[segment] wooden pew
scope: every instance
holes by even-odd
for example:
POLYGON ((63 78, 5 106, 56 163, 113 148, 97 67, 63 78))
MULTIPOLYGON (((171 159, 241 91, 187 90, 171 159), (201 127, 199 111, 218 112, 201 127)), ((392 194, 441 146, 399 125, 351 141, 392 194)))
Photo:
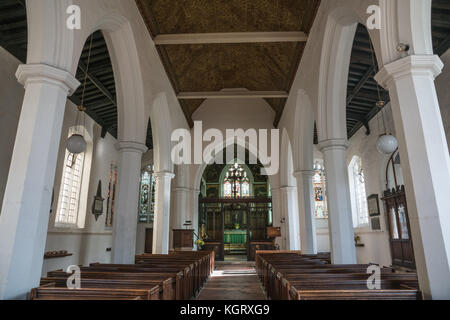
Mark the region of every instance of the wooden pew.
MULTIPOLYGON (((112 273, 114 272, 123 274, 124 273, 130 273, 128 274, 137 273, 149 274, 154 273, 175 273, 183 267, 181 266, 174 266, 159 264, 156 268, 152 265, 115 265, 99 264, 95 264, 88 267, 82 267, 80 271, 95 272, 107 272, 112 273)), ((191 269, 188 267, 184 267, 182 271, 182 276, 180 280, 177 284, 177 295, 180 299, 178 300, 187 300, 194 296, 195 292, 194 279, 191 273, 191 269)))
POLYGON ((47 274, 47 278, 42 278, 41 287, 33 289, 31 297, 35 299, 88 299, 110 300, 121 299, 161 299, 168 300, 173 299, 186 300, 193 297, 207 280, 214 267, 214 255, 210 252, 172 252, 168 255, 142 255, 136 256, 136 264, 130 265, 105 264, 95 263, 87 267, 80 267, 81 273, 81 290, 72 290, 65 288, 69 275, 62 270, 52 271, 47 274))
MULTIPOLYGON (((81 288, 108 288, 115 289, 143 289, 147 290, 152 289, 156 286, 159 286, 159 295, 158 300, 176 300, 176 290, 175 283, 172 278, 165 278, 165 280, 156 279, 152 280, 147 277, 142 278, 136 277, 136 279, 123 278, 120 273, 118 279, 114 279, 114 276, 103 274, 100 275, 96 274, 83 273, 81 279, 81 288)), ((52 284, 54 287, 61 288, 66 288, 68 275, 66 274, 59 277, 41 278, 41 286, 48 284, 52 284)))
POLYGON ((422 296, 419 290, 398 289, 394 290, 370 290, 366 289, 350 290, 299 290, 294 287, 292 287, 290 291, 291 300, 422 300, 422 296))
POLYGON ((125 289, 101 289, 97 288, 91 289, 89 288, 85 289, 73 290, 65 288, 59 288, 46 286, 32 289, 30 296, 30 300, 157 300, 159 296, 159 286, 157 285, 150 290, 138 289, 140 290, 125 289))
POLYGON ((257 261, 257 271, 269 298, 273 299, 298 300, 345 299, 366 300, 393 299, 416 300, 422 298, 419 287, 416 273, 396 273, 394 269, 387 267, 381 268, 381 290, 368 290, 367 281, 371 275, 366 272, 370 265, 332 265, 323 260, 324 255, 319 256, 309 255, 303 256, 296 253, 264 253, 258 252, 257 261))

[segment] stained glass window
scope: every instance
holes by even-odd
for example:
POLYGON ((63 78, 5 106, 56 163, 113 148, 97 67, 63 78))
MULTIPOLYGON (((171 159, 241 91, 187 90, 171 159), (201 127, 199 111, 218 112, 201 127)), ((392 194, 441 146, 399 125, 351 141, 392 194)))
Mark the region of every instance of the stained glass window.
POLYGON ((61 184, 58 203, 58 207, 55 221, 57 225, 63 226, 65 225, 69 226, 73 225, 77 225, 79 202, 82 179, 84 160, 84 153, 78 154, 73 154, 66 150, 65 162, 61 184))
POLYGON ((250 185, 248 181, 246 181, 242 183, 241 194, 243 198, 248 198, 250 195, 250 185))
POLYGON ((246 198, 250 197, 250 181, 244 168, 240 164, 236 163, 226 172, 223 184, 223 196, 226 198, 246 198))
POLYGON ((231 182, 229 181, 225 181, 224 184, 224 197, 227 198, 231 198, 232 194, 232 189, 231 182))
POLYGON ((313 184, 315 199, 315 217, 318 219, 328 219, 328 213, 326 197, 326 185, 325 172, 324 168, 321 164, 317 163, 314 168, 313 184))
POLYGON ((152 222, 154 217, 155 195, 155 179, 153 173, 153 165, 145 167, 141 174, 140 194, 139 209, 139 222, 146 223, 152 222))
POLYGON ((365 182, 364 171, 362 167, 362 163, 361 158, 355 157, 352 163, 353 167, 352 168, 354 188, 354 194, 357 212, 357 221, 359 226, 369 225, 369 219, 367 198, 366 191, 365 182))

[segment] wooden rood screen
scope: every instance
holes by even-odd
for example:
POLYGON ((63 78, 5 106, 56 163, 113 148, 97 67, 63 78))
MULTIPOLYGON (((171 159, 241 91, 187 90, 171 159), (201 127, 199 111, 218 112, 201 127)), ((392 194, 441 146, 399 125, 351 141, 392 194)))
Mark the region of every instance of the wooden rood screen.
POLYGON ((267 253, 258 250, 256 261, 257 272, 268 297, 275 300, 418 300, 422 299, 418 284, 417 275, 413 273, 397 273, 391 268, 381 268, 381 290, 370 290, 367 285, 367 281, 370 276, 367 272, 369 265, 336 265, 330 264, 329 255, 324 254, 314 255, 302 255, 298 253, 267 253))
POLYGON ((272 202, 271 198, 239 198, 235 199, 221 198, 206 198, 200 200, 201 222, 205 228, 205 235, 202 235, 206 241, 205 247, 209 249, 212 248, 216 253, 216 257, 219 261, 224 259, 224 252, 240 254, 247 254, 249 260, 253 260, 254 256, 254 252, 251 248, 253 242, 267 241, 267 227, 272 225, 272 202))
POLYGON ((177 252, 166 255, 156 255, 146 254, 136 256, 136 264, 124 265, 94 263, 87 267, 81 267, 81 289, 71 290, 67 288, 67 279, 70 275, 62 270, 53 271, 48 273, 46 278, 41 278, 41 286, 32 290, 30 296, 31 300, 176 300, 188 300, 195 296, 200 290, 214 269, 214 252, 177 252))

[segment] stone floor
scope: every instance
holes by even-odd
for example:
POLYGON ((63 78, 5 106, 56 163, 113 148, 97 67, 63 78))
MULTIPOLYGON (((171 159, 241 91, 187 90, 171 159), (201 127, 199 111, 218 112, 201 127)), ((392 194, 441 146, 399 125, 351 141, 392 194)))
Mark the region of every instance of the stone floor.
POLYGON ((254 262, 216 262, 216 269, 199 295, 197 300, 266 300, 254 267, 254 262))

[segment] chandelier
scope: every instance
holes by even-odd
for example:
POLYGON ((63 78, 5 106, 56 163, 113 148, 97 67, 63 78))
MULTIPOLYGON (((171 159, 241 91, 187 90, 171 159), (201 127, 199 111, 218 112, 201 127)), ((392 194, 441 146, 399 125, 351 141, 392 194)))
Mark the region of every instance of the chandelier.
POLYGON ((225 184, 228 183, 231 185, 231 198, 237 199, 236 198, 241 198, 241 186, 244 184, 249 184, 249 179, 246 172, 245 171, 242 167, 242 166, 237 163, 236 163, 226 172, 225 181, 224 179, 225 184))

